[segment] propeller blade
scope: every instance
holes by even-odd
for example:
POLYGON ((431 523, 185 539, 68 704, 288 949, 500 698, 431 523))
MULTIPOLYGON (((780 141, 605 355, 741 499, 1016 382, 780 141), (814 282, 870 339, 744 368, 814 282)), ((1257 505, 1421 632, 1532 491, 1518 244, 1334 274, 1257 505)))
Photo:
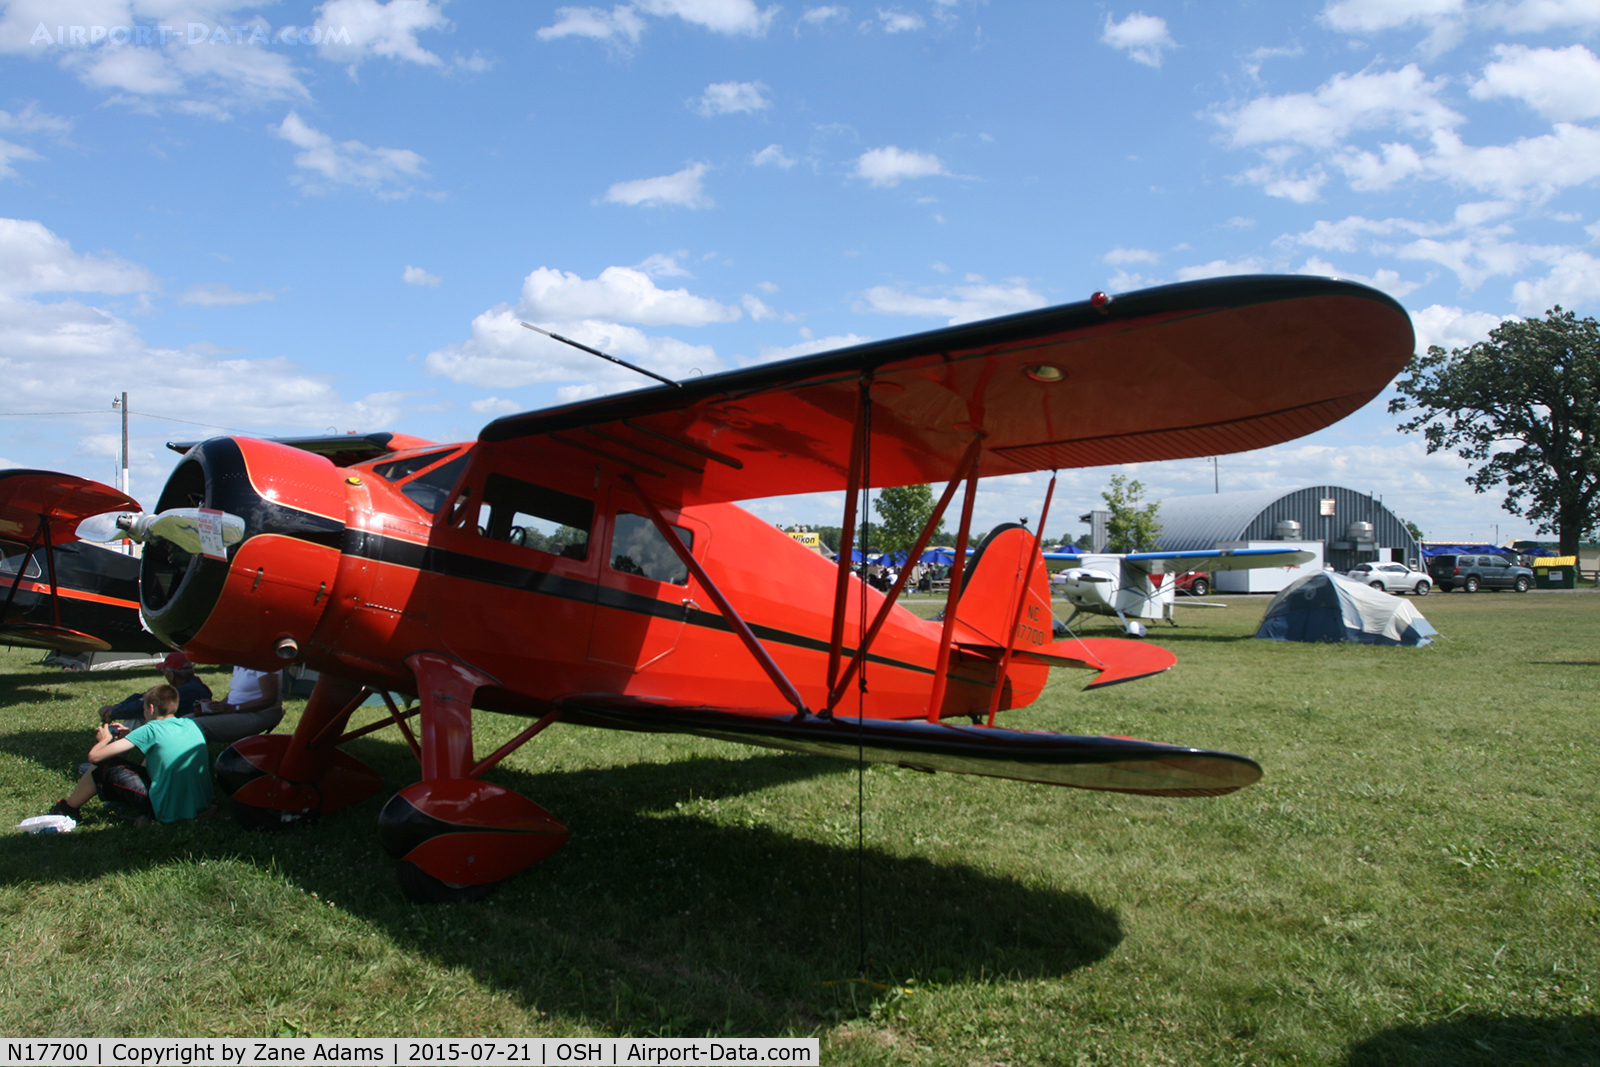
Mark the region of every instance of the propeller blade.
POLYGON ((218 522, 222 547, 239 543, 244 538, 245 520, 229 513, 195 508, 178 508, 152 515, 142 515, 135 517, 128 527, 128 536, 141 541, 151 537, 165 540, 192 554, 203 554, 205 542, 202 531, 212 522, 218 522))
POLYGON ((78 525, 75 532, 77 537, 81 540, 99 543, 109 543, 129 537, 127 530, 118 524, 120 519, 138 514, 126 512, 108 512, 83 519, 78 525))

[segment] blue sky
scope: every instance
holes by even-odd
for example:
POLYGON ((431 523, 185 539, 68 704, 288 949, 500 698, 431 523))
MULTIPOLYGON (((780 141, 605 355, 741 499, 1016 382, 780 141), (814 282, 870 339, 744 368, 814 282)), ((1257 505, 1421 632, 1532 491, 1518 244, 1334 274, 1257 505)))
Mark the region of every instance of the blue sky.
MULTIPOLYGON (((1410 309, 1422 344, 1469 345, 1507 316, 1539 314, 1556 303, 1593 315, 1599 302, 1600 0, 1339 0, 1304 3, 1007 4, 954 0, 763 6, 753 0, 633 0, 602 7, 397 0, 256 3, 225 0, 11 0, 0 10, 0 464, 60 469, 114 483, 121 436, 111 397, 130 393, 132 492, 150 505, 175 460, 163 443, 232 429, 271 435, 394 429, 443 441, 471 438, 488 418, 646 383, 517 327, 524 317, 675 378, 1170 281, 1257 271, 1335 274, 1382 287, 1410 309)), ((1464 464, 1395 433, 1383 398, 1345 422, 1297 443, 1219 460, 1222 490, 1332 483, 1375 493, 1434 538, 1511 538, 1533 530, 1463 484, 1464 464)), ((1126 469, 1158 498, 1212 491, 1213 464, 1203 460, 1064 472, 1048 530, 1073 532, 1113 473, 1126 469)), ((977 524, 1037 514, 1047 474, 985 482, 977 524)), ((771 520, 837 524, 840 494, 758 502, 771 520)), ((1332 365, 1283 373, 1339 374, 1332 365)))

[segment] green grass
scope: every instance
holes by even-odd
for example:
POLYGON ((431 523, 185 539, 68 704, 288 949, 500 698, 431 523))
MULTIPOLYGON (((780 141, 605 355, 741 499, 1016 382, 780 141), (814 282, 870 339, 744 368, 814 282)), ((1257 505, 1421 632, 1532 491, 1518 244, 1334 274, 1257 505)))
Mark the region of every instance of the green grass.
MULTIPOLYGON (((1265 780, 1228 798, 1166 801, 874 767, 864 773, 866 850, 858 857, 855 765, 700 741, 556 727, 489 775, 552 810, 573 829, 568 846, 478 905, 415 907, 400 898, 374 829, 384 795, 291 834, 245 834, 227 820, 133 829, 93 814, 71 835, 0 839, 0 1031, 10 1035, 820 1035, 827 1064, 1593 1064, 1600 1067, 1600 802, 1600 593, 1433 595, 1416 603, 1445 636, 1428 649, 1290 645, 1251 640, 1264 601, 1230 597, 1228 610, 1179 609, 1180 627, 1151 629, 1180 662, 1164 676, 1086 695, 1079 672, 1061 672, 1037 707, 1010 715, 1008 726, 1137 736, 1244 752, 1263 763, 1265 780), (858 978, 864 917, 866 973, 858 978)), ((152 675, 66 675, 34 666, 36 653, 0 653, 0 814, 11 826, 65 794, 98 705, 152 683, 152 675)), ((415 779, 415 761, 391 733, 350 746, 397 788, 415 779)), ((487 752, 524 723, 483 714, 477 747, 487 752)))

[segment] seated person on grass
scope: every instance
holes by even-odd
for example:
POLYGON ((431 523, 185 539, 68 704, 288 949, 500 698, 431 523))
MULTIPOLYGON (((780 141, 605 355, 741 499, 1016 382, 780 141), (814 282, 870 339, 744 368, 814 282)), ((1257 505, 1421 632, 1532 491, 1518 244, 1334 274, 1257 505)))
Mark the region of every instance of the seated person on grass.
POLYGON ((198 700, 191 715, 198 723, 207 742, 231 744, 243 738, 272 731, 283 718, 284 710, 280 697, 280 676, 277 671, 261 672, 242 667, 234 667, 227 701, 198 700))
POLYGON ((191 818, 210 810, 213 800, 205 738, 193 720, 176 717, 179 697, 175 687, 163 683, 150 689, 144 696, 144 725, 122 736, 122 724, 100 726, 87 758, 96 765, 83 775, 68 798, 57 802, 47 814, 77 817, 81 806, 97 793, 108 806, 117 805, 130 815, 168 822, 191 818), (137 752, 145 756, 143 765, 123 758, 123 754, 137 752))
MULTIPOLYGON (((209 686, 195 675, 195 666, 182 651, 174 651, 164 658, 161 669, 167 683, 175 687, 179 695, 178 716, 191 715, 195 702, 210 700, 213 694, 209 686)), ((135 693, 117 704, 102 707, 99 712, 101 721, 107 723, 122 720, 134 720, 128 729, 136 729, 142 722, 145 693, 135 693)))

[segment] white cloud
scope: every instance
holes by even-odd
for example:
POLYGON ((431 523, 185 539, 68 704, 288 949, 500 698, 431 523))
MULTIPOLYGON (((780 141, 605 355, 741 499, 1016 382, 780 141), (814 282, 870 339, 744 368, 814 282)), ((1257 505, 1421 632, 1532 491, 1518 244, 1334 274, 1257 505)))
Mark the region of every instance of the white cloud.
POLYGON ((1488 3, 1483 10, 1485 23, 1521 33, 1541 33, 1560 28, 1600 28, 1600 5, 1593 0, 1515 0, 1509 3, 1501 1, 1488 3))
POLYGON ((417 286, 438 287, 442 282, 442 277, 430 273, 424 269, 409 264, 404 268, 402 279, 404 283, 417 286))
POLYGON ((713 201, 704 193, 701 179, 710 168, 706 163, 696 163, 676 173, 659 177, 613 183, 605 195, 605 201, 633 206, 677 205, 692 208, 704 208, 712 206, 713 201))
MULTIPOLYGON (((121 293, 149 291, 156 284, 146 269, 109 254, 86 256, 73 252, 67 242, 35 221, 0 219, 0 362, 8 385, 0 399, 0 411, 106 409, 107 373, 114 369, 117 380, 136 384, 134 405, 138 411, 268 432, 320 430, 328 425, 368 427, 392 422, 399 411, 379 397, 353 402, 340 398, 328 381, 282 359, 217 358, 218 347, 199 343, 180 350, 149 346, 131 324, 111 311, 72 299, 44 302, 33 297, 40 292, 121 293)), ((147 433, 134 423, 135 482, 150 503, 165 467, 161 442, 171 437, 170 423, 147 433)), ((96 438, 105 434, 106 420, 96 415, 76 423, 40 424, 38 436, 58 450, 93 454, 96 438)))
POLYGON ((381 199, 405 198, 412 192, 411 180, 423 177, 422 165, 427 161, 417 153, 405 149, 373 148, 354 140, 336 143, 329 137, 305 123, 295 111, 290 111, 279 125, 268 128, 280 137, 303 150, 295 155, 295 165, 320 176, 323 180, 301 177, 295 179, 307 193, 327 192, 327 183, 352 186, 375 194, 381 199))
POLYGON ((1539 316, 1558 304, 1567 309, 1593 308, 1600 300, 1600 261, 1588 252, 1576 249, 1566 249, 1555 256, 1552 268, 1543 278, 1518 280, 1513 287, 1512 293, 1520 313, 1527 316, 1539 316))
POLYGON ((275 295, 266 291, 250 292, 239 292, 222 283, 202 283, 195 285, 178 297, 178 303, 205 306, 233 306, 273 300, 275 295))
POLYGON ((72 128, 72 120, 41 111, 36 101, 31 101, 19 112, 7 112, 0 109, 0 130, 22 133, 45 132, 63 138, 72 128))
POLYGON ((323 57, 332 61, 350 64, 352 69, 370 57, 376 56, 428 66, 441 66, 443 61, 418 43, 417 34, 424 31, 445 29, 451 24, 433 0, 389 0, 388 4, 374 0, 327 0, 319 10, 316 26, 323 36, 319 48, 323 57))
POLYGON ((673 255, 657 253, 649 256, 637 266, 637 269, 653 278, 658 277, 692 277, 690 271, 680 265, 677 260, 686 253, 680 251, 673 255))
POLYGON ((76 4, 52 3, 47 0, 13 0, 0 17, 0 50, 51 59, 91 88, 118 94, 108 101, 141 108, 168 107, 201 117, 227 118, 234 109, 285 100, 302 100, 310 97, 288 54, 269 48, 271 27, 261 15, 248 12, 249 0, 183 0, 166 4, 149 0, 84 0, 76 4), (86 28, 92 35, 82 43, 55 41, 56 28, 86 28), (36 38, 42 24, 49 43, 36 38))
POLYGON ((755 358, 744 357, 738 361, 743 365, 764 364, 819 354, 870 342, 873 338, 852 333, 818 338, 808 338, 794 345, 786 346, 761 345, 755 358))
POLYGON ((473 411, 482 415, 493 417, 518 413, 525 410, 524 406, 514 401, 497 397, 488 397, 471 402, 470 406, 473 411))
POLYGON ((1332 149, 1354 130, 1381 127, 1393 127, 1425 135, 1463 123, 1464 117, 1435 99, 1447 83, 1442 79, 1428 80, 1416 64, 1410 64, 1400 70, 1380 73, 1337 74, 1313 93, 1297 93, 1257 98, 1234 110, 1214 113, 1214 119, 1230 131, 1234 146, 1287 142, 1332 149))
POLYGON ((891 286, 870 287, 856 304, 857 310, 884 314, 946 319, 950 326, 1043 307, 1048 301, 1019 278, 1001 284, 989 283, 980 278, 968 276, 967 284, 939 289, 940 296, 909 293, 891 286))
POLYGON ((554 40, 569 37, 578 37, 610 42, 625 41, 630 44, 637 44, 646 25, 630 5, 622 4, 608 12, 594 8, 563 7, 556 10, 556 21, 553 25, 539 29, 536 34, 542 40, 554 40))
POLYGON ((12 165, 12 161, 37 161, 43 158, 36 151, 0 138, 0 179, 14 177, 18 174, 12 165))
POLYGON ((678 17, 690 23, 720 34, 729 35, 763 36, 781 8, 774 6, 761 11, 752 0, 636 0, 636 6, 645 13, 661 17, 678 17))
POLYGON ((620 4, 607 11, 597 8, 563 7, 556 10, 556 23, 537 31, 537 36, 544 41, 568 37, 583 37, 609 42, 625 41, 632 45, 638 42, 646 26, 642 15, 664 18, 675 17, 712 32, 730 36, 764 36, 780 9, 776 6, 761 11, 751 0, 636 0, 629 4, 620 4))
POLYGON ((1505 321, 1501 316, 1435 304, 1419 311, 1414 309, 1410 313, 1417 340, 1417 352, 1422 353, 1434 345, 1450 350, 1466 347, 1487 339, 1490 331, 1505 321))
POLYGON ((1125 52, 1135 61, 1154 68, 1161 67, 1164 50, 1177 47, 1168 30, 1166 20, 1138 12, 1128 16, 1120 22, 1115 22, 1110 14, 1106 15, 1100 40, 1104 43, 1125 52))
POLYGON ((1600 177, 1600 130, 1566 123, 1556 123, 1551 134, 1519 139, 1507 145, 1475 147, 1464 144, 1453 131, 1442 131, 1433 136, 1433 153, 1423 161, 1429 173, 1469 188, 1508 198, 1526 196, 1544 198, 1560 190, 1588 183, 1600 177))
POLYGON ((652 325, 702 326, 710 323, 735 321, 741 317, 740 308, 690 294, 686 289, 662 290, 642 271, 616 266, 605 268, 596 279, 586 280, 573 273, 540 267, 524 278, 520 308, 531 321, 607 320, 652 325))
POLYGON ((84 292, 108 294, 122 294, 151 291, 157 288, 156 280, 143 267, 129 263, 111 254, 81 255, 72 250, 70 244, 36 221, 0 218, 0 296, 7 298, 45 292, 84 292))
POLYGON ((769 87, 760 82, 731 82, 711 83, 698 99, 690 101, 690 107, 703 116, 709 117, 723 114, 752 113, 770 108, 771 102, 766 96, 769 87))
POLYGON ((1464 9, 1464 0, 1336 0, 1325 8, 1321 18, 1333 29, 1348 33, 1371 33, 1419 23, 1429 25, 1461 15, 1464 9))
POLYGON ((1364 275, 1339 268, 1321 258, 1312 256, 1295 273, 1325 277, 1332 277, 1359 282, 1384 292, 1397 300, 1401 299, 1423 285, 1430 279, 1410 280, 1402 278, 1398 272, 1387 268, 1381 268, 1372 275, 1364 275))
POLYGON ((1260 273, 1263 269, 1261 262, 1252 256, 1241 260, 1233 261, 1218 259, 1206 263, 1179 268, 1175 273, 1178 280, 1185 281, 1260 273))
POLYGON ((885 32, 892 34, 915 31, 925 28, 925 21, 919 14, 898 9, 878 9, 877 17, 885 32))
MULTIPOLYGON (((430 352, 423 363, 427 372, 460 382, 498 390, 544 383, 575 382, 579 385, 561 390, 557 397, 562 403, 651 384, 643 377, 520 326, 524 313, 501 304, 474 318, 468 339, 430 352)), ((696 372, 707 374, 723 368, 711 346, 688 344, 673 338, 649 336, 637 329, 608 322, 589 320, 551 323, 560 334, 678 381, 696 372)))
POLYGON ((856 175, 879 187, 893 187, 903 181, 948 173, 942 161, 936 155, 904 151, 893 145, 864 152, 856 161, 856 175))
POLYGON ((1244 181, 1259 185, 1267 195, 1290 200, 1296 203, 1308 203, 1318 199, 1328 176, 1320 167, 1314 167, 1303 173, 1296 171, 1283 171, 1271 164, 1246 170, 1240 177, 1244 181))
POLYGON ((1160 260, 1160 254, 1147 249, 1118 247, 1105 254, 1102 258, 1105 262, 1114 266, 1137 263, 1157 264, 1160 260))
POLYGON ((1495 47, 1497 59, 1484 68, 1483 77, 1471 85, 1470 94, 1478 100, 1507 96, 1523 101, 1545 118, 1561 121, 1576 121, 1600 116, 1600 58, 1583 46, 1575 44, 1563 49, 1539 48, 1502 44, 1495 47))
POLYGON ((831 21, 840 20, 846 20, 850 17, 848 8, 836 5, 826 5, 807 9, 802 14, 799 21, 809 25, 822 25, 831 21))
POLYGON ((753 294, 745 294, 741 299, 741 305, 753 321, 761 321, 767 319, 774 319, 778 317, 778 313, 753 294))
POLYGON ((752 164, 758 166, 776 166, 785 170, 794 166, 797 161, 785 154, 781 145, 771 144, 753 154, 751 158, 752 164))

